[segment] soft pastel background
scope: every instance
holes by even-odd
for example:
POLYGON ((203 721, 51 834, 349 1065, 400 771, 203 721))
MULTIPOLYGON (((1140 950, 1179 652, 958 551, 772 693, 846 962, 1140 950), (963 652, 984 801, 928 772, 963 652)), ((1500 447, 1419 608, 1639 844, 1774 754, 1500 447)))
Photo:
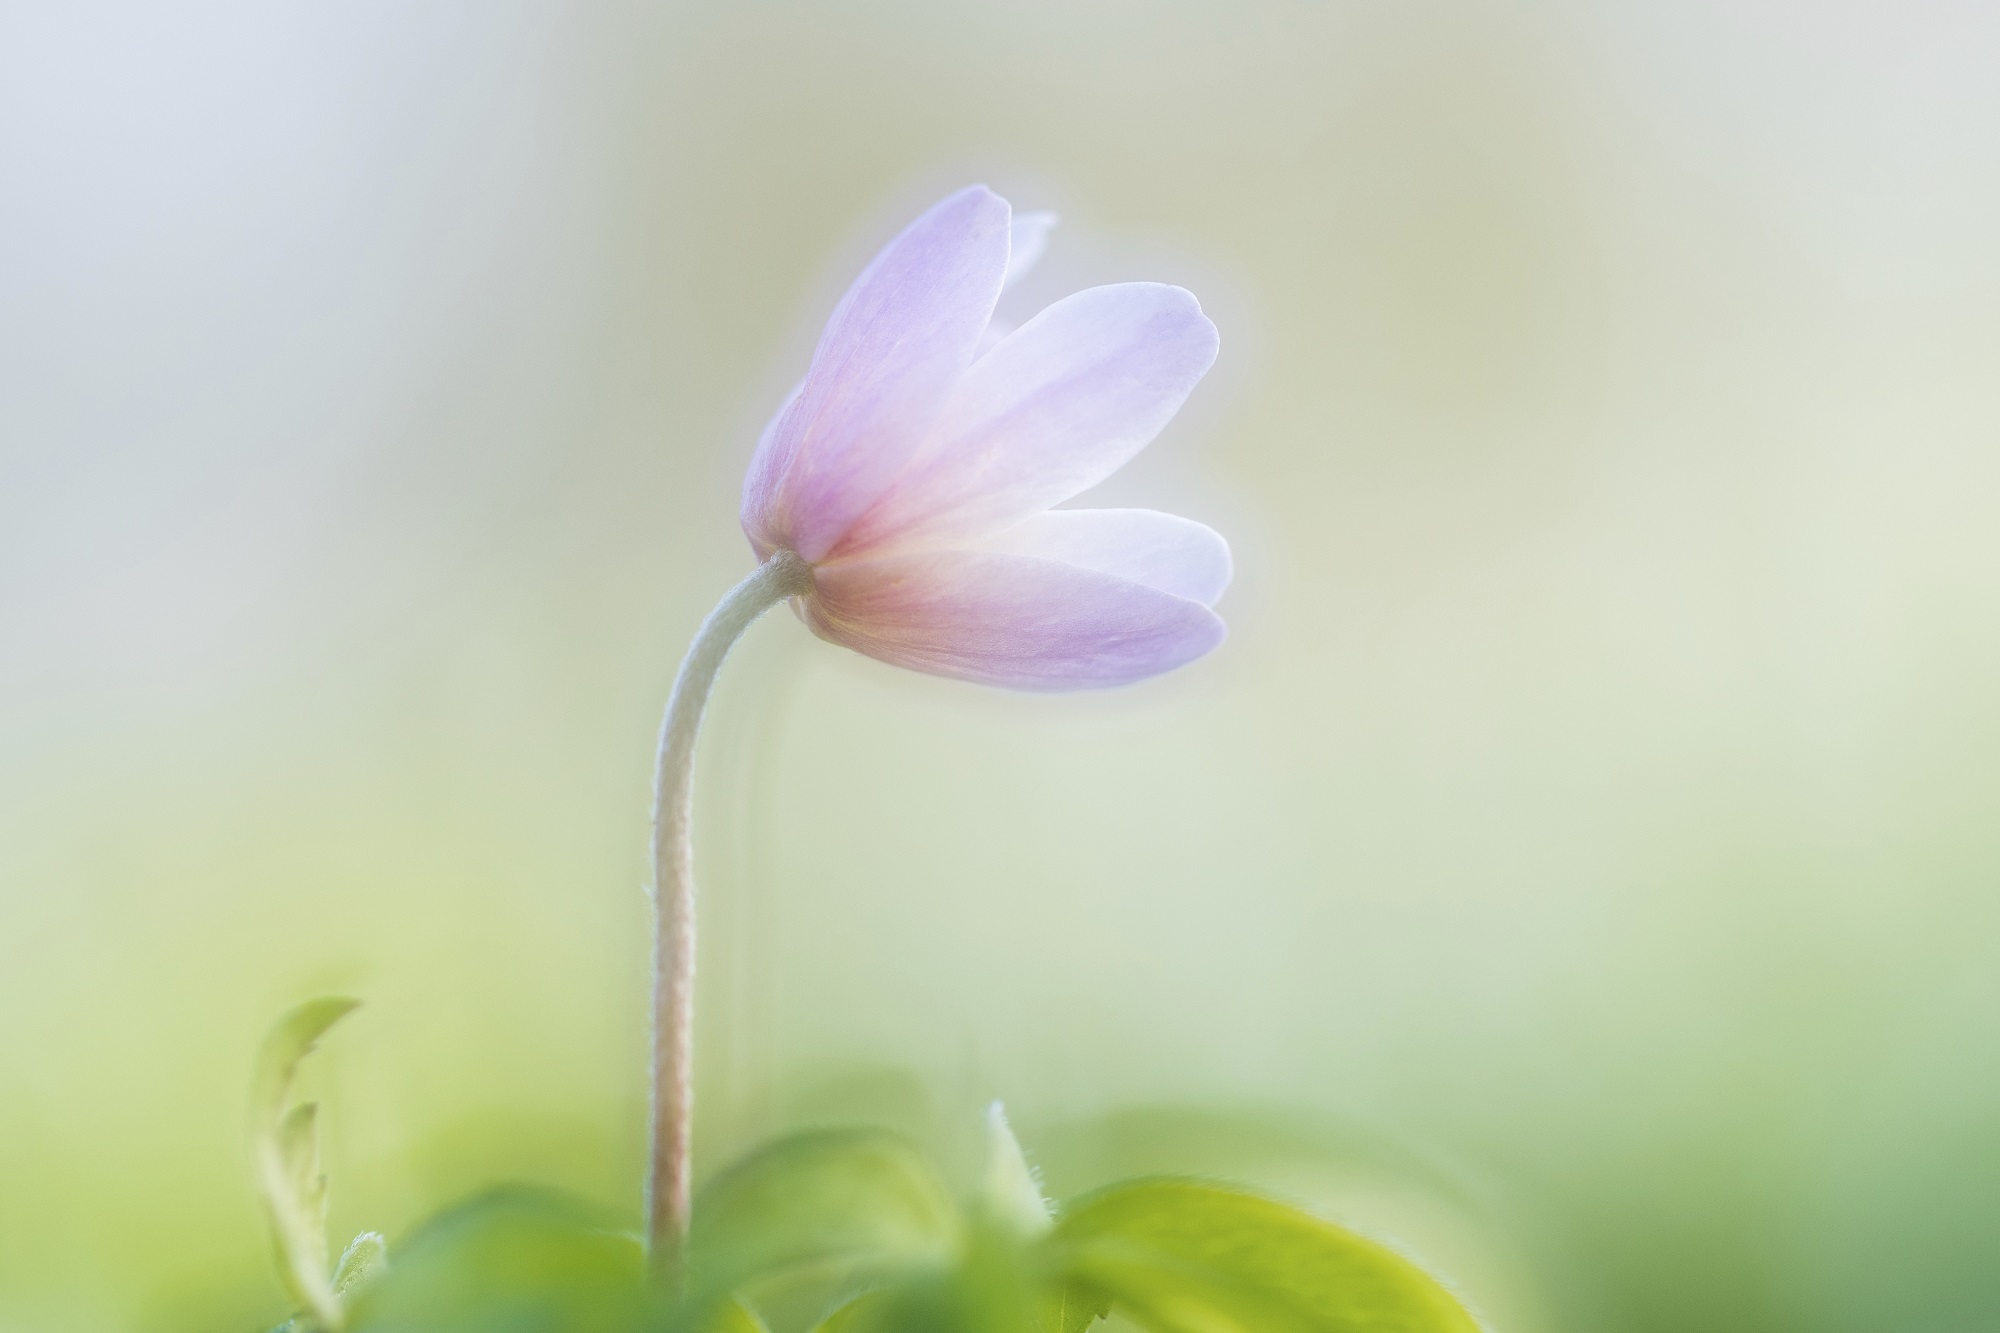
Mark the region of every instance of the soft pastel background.
POLYGON ((733 508, 749 446, 846 276, 916 207, 973 178, 1067 220, 1024 303, 1133 275, 1193 286, 1224 330, 1224 358, 1178 423, 1106 491, 1211 521, 1238 545, 1230 644, 1184 674, 1111 697, 1020 699, 896 673, 819 643, 784 615, 756 629, 720 690, 702 772, 704 1150, 709 1162, 786 1123, 869 1114, 911 1125, 954 1159, 982 1101, 1004 1095, 1056 1189, 1160 1164, 1260 1176, 1438 1263, 1507 1331, 1957 1331, 2000 1325, 2000 14, 1985 1, 1221 2, 112 4, 13 1, 0 26, 0 1328, 250 1330, 282 1314, 240 1147, 245 1069, 261 1029, 288 1002, 328 989, 367 997, 311 1071, 329 1119, 336 1230, 397 1229, 487 1180, 540 1179, 632 1209, 641 1140, 646 786, 656 710, 692 626, 748 562, 733 508), (1266 1128, 1173 1116, 1101 1117, 1153 1105, 1259 1111, 1266 1128))

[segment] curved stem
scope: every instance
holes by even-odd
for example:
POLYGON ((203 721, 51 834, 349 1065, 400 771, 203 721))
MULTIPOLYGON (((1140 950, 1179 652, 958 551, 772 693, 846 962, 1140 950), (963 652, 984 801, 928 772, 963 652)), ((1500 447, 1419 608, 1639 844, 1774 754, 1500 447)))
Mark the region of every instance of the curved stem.
POLYGON ((691 1200, 692 1056, 696 921, 690 828, 692 764, 698 727, 716 675, 731 647, 750 624, 781 599, 811 591, 811 568, 794 553, 780 550, 725 596, 701 627, 680 667, 662 722, 656 768, 652 860, 656 923, 654 970, 650 1159, 647 1184, 648 1256, 656 1276, 671 1279, 688 1226, 691 1200))

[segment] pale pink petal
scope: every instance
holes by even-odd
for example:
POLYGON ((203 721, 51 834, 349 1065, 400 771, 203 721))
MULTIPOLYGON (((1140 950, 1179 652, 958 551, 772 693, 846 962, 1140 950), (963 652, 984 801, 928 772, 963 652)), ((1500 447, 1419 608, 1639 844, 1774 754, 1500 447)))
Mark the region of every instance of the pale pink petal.
POLYGON ((809 561, 820 559, 879 496, 929 434, 940 408, 972 359, 999 292, 1008 263, 1010 212, 1007 202, 976 185, 936 204, 887 246, 852 285, 827 323, 800 391, 768 429, 746 478, 742 516, 746 532, 761 549, 788 546, 809 561))
POLYGON ((1061 691, 1127 684, 1184 665, 1219 645, 1226 633, 1222 620, 1201 603, 1095 570, 1045 559, 976 551, 928 551, 831 564, 815 570, 816 592, 802 604, 806 620, 820 636, 886 662, 934 674, 1026 690, 1061 691))
POLYGON ((785 535, 774 530, 771 497, 782 474, 770 475, 785 447, 779 441, 780 428, 788 421, 795 405, 805 387, 803 381, 793 387, 782 402, 779 410, 766 425, 760 437, 746 481, 741 516, 742 525, 760 563, 785 544, 785 535))
POLYGON ((1012 219, 1009 261, 1004 282, 1010 288, 1035 266, 1045 251, 1050 233, 1059 221, 1058 215, 1048 210, 1015 214, 1012 219))
POLYGON ((1215 359, 1218 335, 1190 292, 1163 284, 1133 283, 1087 289, 1052 305, 977 360, 961 380, 920 451, 886 494, 851 528, 835 554, 848 555, 907 542, 982 535, 1044 510, 1108 477, 1155 437, 1215 359))
POLYGON ((1193 520, 1151 510, 1125 509, 1117 510, 1053 510, 1035 516, 980 542, 980 550, 1044 558, 1135 581, 1157 590, 1212 606, 1231 582, 1232 566, 1228 545, 1217 532, 1193 520))
MULTIPOLYGON (((1058 216, 1050 211, 1014 215, 1011 229, 1010 258, 1002 289, 1012 286, 1039 261, 1046 248, 1048 234, 1058 222, 1058 216)), ((982 356, 1015 332, 1016 325, 996 318, 989 321, 979 340, 975 356, 982 356)))

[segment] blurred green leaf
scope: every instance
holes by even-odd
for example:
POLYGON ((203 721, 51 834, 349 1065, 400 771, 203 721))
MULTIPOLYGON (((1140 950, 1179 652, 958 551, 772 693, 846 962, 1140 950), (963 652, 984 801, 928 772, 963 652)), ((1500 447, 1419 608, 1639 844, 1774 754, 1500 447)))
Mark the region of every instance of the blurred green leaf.
POLYGON ((955 1264, 917 1271, 848 1303, 820 1325, 816 1333, 1035 1333, 1037 1300, 1041 1293, 1030 1256, 1016 1232, 977 1219, 966 1231, 955 1264))
POLYGON ((251 1100, 251 1135, 258 1182, 272 1226, 280 1273, 288 1290, 319 1328, 336 1331, 342 1324, 341 1307, 328 1268, 326 1231, 327 1183, 320 1170, 315 1106, 310 1103, 287 1109, 297 1065, 331 1026, 360 1003, 345 997, 324 997, 301 1004, 283 1016, 262 1041, 253 1074, 251 1100))
MULTIPOLYGON (((511 1188, 484 1195, 432 1219, 399 1245, 394 1264, 359 1292, 352 1311, 353 1333, 631 1333, 651 1326, 652 1304, 643 1277, 643 1257, 639 1240, 587 1205, 545 1192, 511 1188)), ((727 1333, 749 1333, 733 1324, 727 1333)))
POLYGON ((730 1300, 722 1303, 717 1307, 702 1327, 702 1333, 767 1333, 764 1323, 740 1301, 730 1300))
POLYGON ((995 1101, 987 1112, 987 1158, 979 1198, 981 1211, 996 1222, 1023 1236, 1037 1236, 1048 1231, 1052 1223, 1051 1211, 1009 1125, 1002 1104, 995 1101))
POLYGON ((1036 1324, 1041 1333, 1081 1333, 1097 1320, 1109 1314, 1110 1302, 1100 1294, 1074 1282, 1065 1280, 1049 1284, 1044 1288, 1036 1308, 1036 1324))
MULTIPOLYGON (((326 1225, 329 1198, 327 1178, 321 1168, 316 1103, 305 1103, 291 1108, 278 1123, 275 1137, 278 1158, 290 1198, 303 1251, 304 1266, 324 1275, 328 1245, 326 1225)), ((296 1271, 302 1266, 295 1260, 290 1266, 296 1271)))
POLYGON ((1385 1247, 1274 1200, 1192 1181, 1160 1179, 1117 1185, 1080 1202, 1063 1216, 1049 1242, 1060 1272, 1157 1333, 1476 1333, 1480 1326, 1453 1295, 1416 1265, 1385 1247))
POLYGON ((365 1232, 354 1237, 343 1252, 332 1277, 333 1288, 344 1308, 351 1304, 359 1290, 382 1275, 388 1268, 388 1256, 385 1240, 379 1233, 365 1232))
POLYGON ((697 1305, 781 1278, 819 1286, 820 1311, 843 1289, 938 1263, 949 1257, 958 1232, 955 1211, 927 1162, 911 1144, 897 1136, 873 1130, 816 1131, 781 1139, 731 1167, 707 1185, 697 1200, 685 1258, 689 1292, 697 1305))
POLYGON ((882 1291, 867 1293, 839 1306, 815 1327, 813 1333, 862 1333, 873 1325, 877 1309, 886 1298, 882 1291))

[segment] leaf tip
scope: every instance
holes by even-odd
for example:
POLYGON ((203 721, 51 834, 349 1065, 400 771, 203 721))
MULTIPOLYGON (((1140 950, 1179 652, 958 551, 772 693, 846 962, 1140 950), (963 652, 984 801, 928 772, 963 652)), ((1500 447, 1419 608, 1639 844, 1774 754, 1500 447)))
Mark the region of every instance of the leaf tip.
POLYGON ((1038 1183, 1009 1124, 1003 1103, 996 1099, 987 1109, 987 1161, 981 1196, 983 1204, 995 1217, 1024 1234, 1033 1235, 1046 1231, 1052 1224, 1051 1212, 1038 1183))

